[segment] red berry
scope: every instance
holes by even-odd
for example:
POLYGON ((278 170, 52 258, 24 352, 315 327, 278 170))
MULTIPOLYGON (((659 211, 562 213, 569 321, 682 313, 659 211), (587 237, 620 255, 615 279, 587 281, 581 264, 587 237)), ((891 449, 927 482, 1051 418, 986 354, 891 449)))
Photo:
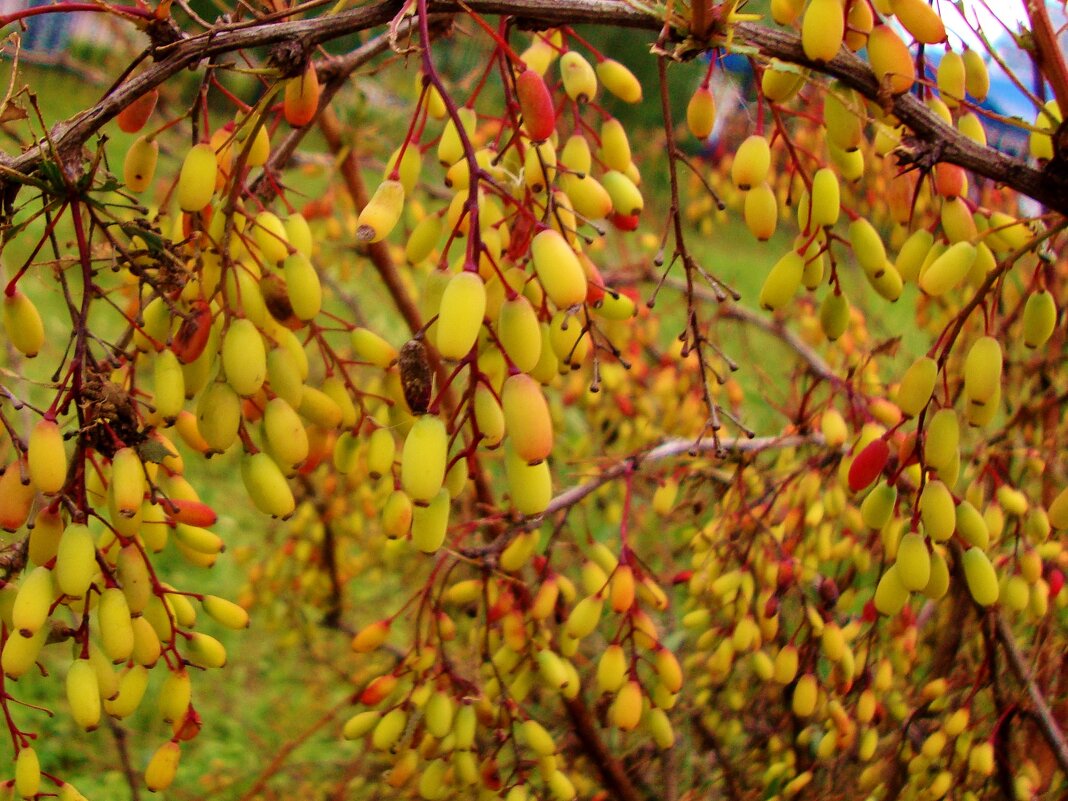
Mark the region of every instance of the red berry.
POLYGON ((202 353, 207 343, 211 329, 212 317, 212 311, 207 301, 199 298, 193 302, 191 311, 181 324, 171 343, 171 349, 182 364, 188 364, 196 360, 202 353))
POLYGON ((516 222, 510 233, 508 252, 509 257, 514 260, 519 260, 529 252, 530 243, 533 236, 536 223, 536 218, 532 215, 518 215, 516 222))
POLYGON ((875 607, 873 601, 869 600, 863 607, 861 618, 861 622, 866 623, 874 623, 878 618, 878 612, 875 607))
POLYGON ((633 231, 637 229, 639 222, 639 215, 633 215, 614 213, 609 218, 610 222, 619 230, 627 232, 633 231))
POLYGON ((901 439, 898 446, 898 460, 901 467, 906 467, 919 462, 919 452, 916 446, 917 440, 917 436, 916 432, 910 432, 901 439))
POLYGON ((690 581, 693 574, 693 570, 684 570, 677 573, 672 577, 671 582, 672 585, 677 585, 686 583, 690 581))
POLYGON ((851 491, 858 492, 870 486, 881 473, 889 458, 890 450, 886 441, 882 439, 876 439, 867 445, 855 458, 849 470, 848 481, 851 491))
POLYGON ((527 69, 518 76, 516 84, 517 96, 525 130, 532 141, 539 142, 547 140, 555 129, 555 111, 551 95, 542 76, 532 69, 527 69))
POLYGON ((1049 596, 1051 599, 1056 598, 1064 586, 1065 580, 1063 573, 1058 568, 1052 568, 1049 572, 1048 582, 1049 586, 1049 596))
POLYGON ((934 166, 935 188, 937 193, 945 198, 953 198, 961 196, 966 191, 967 185, 966 173, 960 166, 946 162, 939 162, 934 166))
POLYGON ((777 581, 777 591, 782 592, 792 584, 794 579, 794 563, 792 558, 788 558, 779 562, 777 581))
POLYGON ((190 705, 183 719, 174 723, 173 728, 175 740, 188 741, 194 739, 199 733, 202 727, 202 719, 198 712, 190 705))
POLYGON ((397 678, 391 674, 387 674, 378 677, 370 682, 362 691, 359 696, 359 702, 366 706, 374 706, 391 693, 397 684, 397 678))
POLYGON ((165 513, 175 522, 205 528, 214 525, 217 521, 217 515, 211 507, 200 501, 184 499, 164 499, 162 503, 165 513))
POLYGON ((605 283, 598 267, 590 259, 583 259, 583 265, 587 270, 587 278, 588 282, 587 287, 586 303, 593 305, 599 303, 603 298, 605 293, 604 289, 605 283))
POLYGON ((156 106, 159 94, 157 89, 152 89, 134 100, 120 111, 116 117, 117 124, 122 131, 128 133, 134 133, 140 130, 144 125, 156 106))
POLYGON ((285 84, 283 111, 287 122, 294 127, 300 127, 306 125, 313 120, 318 110, 319 101, 321 90, 315 66, 309 64, 302 75, 289 79, 285 84))

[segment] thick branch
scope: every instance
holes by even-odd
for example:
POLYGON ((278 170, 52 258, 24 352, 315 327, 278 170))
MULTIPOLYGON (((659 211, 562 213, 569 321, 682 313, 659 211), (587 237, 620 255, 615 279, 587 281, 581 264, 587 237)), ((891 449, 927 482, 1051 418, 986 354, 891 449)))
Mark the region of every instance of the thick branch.
POLYGON ((126 779, 132 801, 141 801, 141 776, 134 768, 131 760, 128 739, 128 732, 120 723, 108 716, 107 721, 108 727, 112 734, 118 751, 123 773, 126 779))
POLYGON ((727 798, 731 801, 738 801, 745 797, 740 779, 732 764, 725 758, 722 748, 715 734, 703 721, 700 713, 695 713, 691 720, 693 727, 702 743, 714 756, 723 773, 727 798))
POLYGON ((600 774, 605 787, 616 801, 639 801, 640 796, 620 764, 608 750, 601 738, 585 704, 580 695, 564 701, 576 734, 583 750, 600 774))
POLYGON ((995 623, 997 637, 1005 651, 1010 666, 1019 681, 1025 685, 1040 727, 1062 771, 1068 776, 1068 744, 1060 727, 1042 692, 1034 681, 1009 625, 1002 615, 997 615, 995 623))
MULTIPOLYGON (((386 23, 400 11, 402 2, 390 0, 343 13, 290 22, 267 23, 250 27, 221 28, 154 50, 157 63, 123 84, 91 108, 52 128, 52 138, 62 153, 80 146, 130 102, 184 69, 195 66, 203 59, 243 49, 299 41, 309 48, 326 41, 386 23)), ((1068 178, 1053 170, 1040 171, 989 147, 980 146, 943 121, 912 94, 895 97, 887 108, 942 160, 956 164, 1027 195, 1060 213, 1068 213, 1068 178)), ((618 0, 470 0, 462 4, 453 0, 430 0, 428 10, 434 13, 462 12, 466 8, 481 14, 506 14, 532 26, 586 24, 660 31, 663 21, 618 0)), ((798 34, 755 23, 740 23, 734 26, 734 42, 757 49, 761 54, 800 64, 835 77, 875 102, 881 102, 878 83, 868 64, 844 48, 830 63, 818 64, 805 58, 798 34)), ((15 158, 0 157, 0 164, 24 174, 35 170, 48 149, 42 142, 15 158)), ((686 32, 675 32, 680 40, 686 32)))
MULTIPOLYGON (((937 155, 938 160, 956 164, 985 177, 1012 188, 1063 214, 1068 214, 1068 181, 1063 174, 1036 169, 991 147, 979 145, 942 120, 915 95, 905 94, 894 97, 888 109, 937 155)), ((879 84, 869 65, 857 55, 843 49, 831 62, 820 64, 805 58, 798 35, 754 23, 739 23, 735 29, 735 36, 765 55, 808 67, 838 79, 870 100, 881 103, 879 84)))
MULTIPOLYGON (((51 138, 60 152, 68 152, 86 142, 97 131, 133 101, 184 69, 195 67, 202 60, 247 48, 267 46, 284 42, 301 41, 308 47, 387 22, 400 3, 391 2, 336 15, 300 21, 261 25, 233 30, 215 29, 206 34, 186 38, 173 44, 155 49, 155 64, 122 84, 92 107, 52 127, 51 138)), ((31 172, 47 154, 47 143, 42 142, 15 158, 0 157, 0 164, 23 173, 31 172)))
POLYGON ((319 718, 313 722, 304 730, 282 745, 263 769, 252 785, 241 797, 241 801, 258 797, 273 777, 280 771, 291 754, 298 748, 304 745, 314 734, 332 723, 342 710, 351 705, 352 701, 350 697, 346 697, 339 703, 330 708, 319 718))
MULTIPOLYGON (((1010 626, 998 609, 985 610, 973 601, 975 608, 981 619, 987 615, 990 622, 989 630, 983 626, 984 638, 997 638, 1005 652, 1010 669, 1026 690, 1041 732, 1062 771, 1068 776, 1068 745, 1060 724, 1041 690, 1035 682, 1010 626)), ((963 547, 953 540, 950 544, 954 566, 954 580, 963 586, 963 547)), ((992 691, 1001 707, 997 667, 991 669, 992 691)), ((995 661, 996 657, 992 649, 987 658, 995 661)))

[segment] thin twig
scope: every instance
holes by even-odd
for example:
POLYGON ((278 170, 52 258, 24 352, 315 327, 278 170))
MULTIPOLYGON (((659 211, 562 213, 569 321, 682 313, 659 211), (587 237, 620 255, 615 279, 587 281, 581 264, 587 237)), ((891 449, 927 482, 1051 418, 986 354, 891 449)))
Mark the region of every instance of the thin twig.
POLYGON ((142 781, 141 777, 133 766, 127 742, 127 731, 121 724, 109 716, 107 720, 108 728, 113 736, 118 753, 123 774, 129 787, 131 801, 140 801, 142 781))
POLYGON ((260 796, 268 783, 281 769, 285 762, 295 750, 305 744, 310 737, 331 723, 343 709, 352 705, 352 697, 346 696, 342 701, 336 704, 304 730, 282 745, 265 767, 249 789, 240 797, 239 801, 249 801, 260 796))
MULTIPOLYGON (((824 381, 835 382, 838 378, 834 371, 820 355, 786 327, 781 321, 767 315, 736 304, 723 303, 719 307, 719 316, 731 319, 756 327, 781 340, 804 360, 812 373, 824 381)), ((719 301, 709 289, 698 286, 694 288, 696 294, 710 301, 719 301)), ((679 279, 669 279, 664 283, 682 291, 686 291, 686 285, 679 279)))
MULTIPOLYGON (((687 249, 680 205, 676 158, 677 149, 671 108, 666 56, 661 55, 657 59, 662 118, 666 142, 671 203, 668 216, 668 225, 673 228, 674 254, 681 262, 685 271, 687 310, 686 328, 690 333, 686 348, 693 351, 697 360, 703 398, 709 417, 701 436, 710 428, 716 452, 720 451, 719 431, 721 427, 718 405, 713 397, 709 383, 708 372, 712 370, 706 360, 703 344, 705 338, 702 332, 695 302, 695 283, 693 279, 695 271, 710 280, 718 292, 720 282, 698 266, 687 249)), ((669 33, 665 28, 660 37, 663 41, 669 33)))
POLYGON ((552 499, 544 514, 548 515, 570 507, 605 484, 647 463, 661 461, 685 454, 705 453, 721 449, 728 454, 751 454, 775 448, 789 448, 805 445, 821 446, 825 444, 822 435, 814 433, 806 436, 764 437, 750 439, 742 438, 717 443, 707 440, 697 441, 683 438, 669 440, 642 454, 635 455, 607 469, 594 479, 565 491, 552 499))
POLYGON ((838 377, 824 359, 798 336, 788 329, 782 321, 773 317, 736 304, 723 304, 719 310, 720 316, 754 326, 779 339, 798 354, 807 365, 812 373, 822 380, 832 383, 839 381, 838 377))
POLYGON ((662 801, 678 801, 678 750, 674 748, 668 748, 661 753, 660 762, 661 771, 662 801))
POLYGON ((520 531, 536 526, 546 517, 567 510, 601 487, 628 474, 632 474, 648 464, 652 464, 686 454, 693 456, 710 452, 730 455, 753 454, 773 449, 805 446, 822 447, 827 445, 821 433, 775 437, 739 438, 728 441, 695 440, 686 438, 670 439, 646 451, 629 456, 607 468, 590 480, 562 492, 552 499, 544 512, 529 519, 522 525, 514 527, 505 535, 484 546, 458 549, 458 553, 465 558, 476 559, 502 551, 520 531))

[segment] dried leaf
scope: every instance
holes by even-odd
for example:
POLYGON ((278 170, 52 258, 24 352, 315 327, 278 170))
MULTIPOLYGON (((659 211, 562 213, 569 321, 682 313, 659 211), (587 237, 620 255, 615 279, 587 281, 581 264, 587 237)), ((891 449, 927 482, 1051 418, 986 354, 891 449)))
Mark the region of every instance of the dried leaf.
POLYGON ((0 124, 27 119, 28 117, 28 112, 12 98, 7 100, 0 109, 0 124))

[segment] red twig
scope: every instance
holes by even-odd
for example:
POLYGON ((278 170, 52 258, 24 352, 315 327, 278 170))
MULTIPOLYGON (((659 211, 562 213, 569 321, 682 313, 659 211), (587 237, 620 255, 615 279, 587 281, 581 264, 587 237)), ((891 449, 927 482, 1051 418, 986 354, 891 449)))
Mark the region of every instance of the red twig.
POLYGON ((1049 17, 1044 0, 1027 0, 1026 5, 1035 47, 1034 56, 1040 70, 1050 83, 1063 119, 1068 110, 1068 66, 1049 17))
POLYGON ((153 14, 146 9, 128 6, 110 6, 97 3, 58 3, 60 4, 27 8, 5 15, 0 15, 0 28, 17 21, 44 14, 82 12, 107 13, 138 19, 150 20, 154 19, 153 14))

